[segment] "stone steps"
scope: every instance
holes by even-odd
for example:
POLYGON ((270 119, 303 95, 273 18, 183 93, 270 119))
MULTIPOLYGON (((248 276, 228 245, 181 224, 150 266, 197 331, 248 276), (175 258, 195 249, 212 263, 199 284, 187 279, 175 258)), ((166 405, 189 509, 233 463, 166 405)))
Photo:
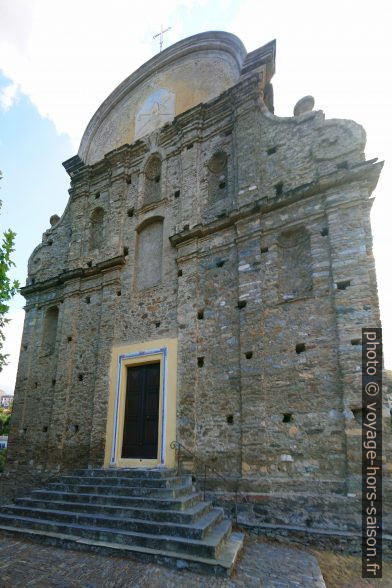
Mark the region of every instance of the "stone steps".
POLYGON ((216 574, 229 574, 242 545, 243 535, 232 533, 231 521, 224 518, 222 509, 212 507, 211 502, 203 502, 201 494, 194 491, 190 475, 177 477, 174 471, 162 469, 108 470, 96 470, 77 471, 71 476, 63 476, 56 482, 48 483, 46 488, 33 491, 29 497, 16 499, 15 504, 0 508, 0 531, 25 536, 54 545, 122 554, 131 553, 143 559, 148 559, 201 571, 210 571, 216 574))
POLYGON ((171 488, 175 488, 179 486, 188 486, 192 484, 192 477, 188 476, 159 478, 125 477, 91 476, 86 476, 76 475, 74 476, 62 476, 58 479, 57 483, 68 485, 91 485, 95 486, 102 485, 118 486, 141 488, 139 487, 156 489, 160 488, 164 489, 171 488))
POLYGON ((125 468, 117 469, 112 468, 102 469, 97 468, 95 469, 77 470, 73 472, 73 476, 81 476, 85 478, 94 477, 125 478, 136 478, 149 479, 151 478, 156 480, 164 478, 177 478, 175 469, 157 468, 135 468, 129 469, 125 468))
POLYGON ((32 508, 16 506, 7 506, 3 508, 0 517, 4 514, 16 517, 24 517, 32 519, 46 520, 61 523, 108 527, 121 530, 162 535, 175 535, 198 539, 203 539, 212 527, 223 519, 223 509, 212 509, 193 523, 189 524, 182 524, 173 522, 136 519, 105 515, 100 513, 83 513, 61 510, 32 508))
POLYGON ((199 502, 185 510, 164 510, 149 508, 145 508, 118 506, 107 504, 76 502, 53 500, 38 500, 28 497, 15 499, 16 505, 40 509, 53 509, 70 511, 74 511, 82 513, 95 513, 104 514, 115 517, 120 516, 128 518, 149 520, 154 521, 170 521, 182 524, 191 524, 211 509, 211 502, 199 502))
POLYGON ((77 484, 55 482, 47 484, 47 489, 60 492, 83 494, 88 493, 105 495, 129 496, 146 497, 150 496, 168 498, 176 498, 188 494, 192 484, 182 485, 178 485, 171 488, 163 487, 146 487, 130 486, 126 487, 106 484, 107 485, 77 484))
POLYGON ((87 502, 99 504, 110 504, 128 506, 145 507, 161 509, 185 509, 198 503, 201 499, 201 493, 197 492, 193 492, 187 495, 174 498, 157 498, 149 496, 135 496, 112 494, 100 494, 60 491, 44 489, 33 491, 31 495, 33 498, 68 500, 75 502, 87 502))
POLYGON ((219 576, 230 576, 243 545, 244 533, 232 533, 224 545, 218 558, 205 558, 198 555, 186 554, 179 552, 170 552, 133 545, 126 545, 88 540, 78 536, 64 535, 47 531, 43 533, 29 528, 9 527, 5 525, 0 525, 0 532, 10 536, 14 536, 67 549, 89 551, 110 556, 126 557, 130 555, 144 562, 154 561, 159 564, 180 569, 187 569, 191 571, 212 574, 219 576))
POLYGON ((67 523, 51 520, 10 515, 0 513, 0 524, 9 525, 43 531, 50 531, 56 533, 77 536, 97 541, 115 543, 122 545, 133 545, 144 546, 170 552, 181 552, 185 554, 201 555, 203 557, 216 558, 219 554, 224 542, 231 533, 231 521, 223 520, 211 529, 207 536, 202 539, 194 539, 190 537, 185 537, 166 535, 161 535, 132 531, 126 531, 122 529, 114 529, 110 527, 72 523, 67 523))

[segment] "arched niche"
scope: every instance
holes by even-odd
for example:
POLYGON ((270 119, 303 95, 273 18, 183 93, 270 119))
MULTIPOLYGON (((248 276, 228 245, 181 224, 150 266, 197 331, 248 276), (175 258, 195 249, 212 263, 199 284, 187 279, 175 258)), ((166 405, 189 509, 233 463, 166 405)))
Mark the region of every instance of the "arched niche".
POLYGON ((217 151, 210 159, 207 164, 208 170, 208 187, 209 201, 213 203, 227 197, 228 189, 227 154, 223 151, 217 151))
POLYGON ((143 290, 155 286, 161 282, 162 278, 163 235, 163 223, 164 219, 161 217, 155 217, 146 221, 139 226, 137 230, 136 264, 135 269, 136 273, 135 278, 136 290, 143 290))
POLYGON ((278 238, 277 242, 279 254, 279 288, 282 298, 287 301, 309 295, 313 289, 312 270, 311 247, 310 235, 305 227, 299 227, 281 233, 278 238))
POLYGON ((90 249, 96 249, 100 247, 103 241, 104 217, 104 211, 102 207, 97 207, 92 211, 90 218, 90 228, 89 245, 90 249))
POLYGON ((145 179, 144 184, 144 205, 150 204, 156 202, 160 200, 162 196, 161 189, 161 176, 162 164, 161 159, 158 154, 153 154, 149 159, 146 164, 144 172, 145 179))
POLYGON ((49 355, 53 353, 55 349, 57 332, 58 320, 59 314, 59 310, 57 306, 54 306, 47 309, 45 313, 42 340, 41 348, 44 355, 49 355))

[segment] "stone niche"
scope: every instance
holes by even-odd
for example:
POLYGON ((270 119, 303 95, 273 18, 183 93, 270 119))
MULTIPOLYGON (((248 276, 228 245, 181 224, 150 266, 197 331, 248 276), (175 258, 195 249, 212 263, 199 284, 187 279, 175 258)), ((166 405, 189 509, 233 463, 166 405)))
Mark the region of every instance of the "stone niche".
POLYGON ((309 295, 312 290, 312 270, 310 236, 307 230, 303 227, 299 227, 288 231, 282 232, 279 236, 277 243, 279 252, 279 292, 281 297, 285 302, 309 295))
POLYGON ((227 154, 223 151, 219 151, 212 156, 208 163, 208 186, 209 200, 211 204, 224 199, 227 197, 228 186, 227 169, 227 154))
POLYGON ((58 322, 59 310, 57 306, 52 306, 46 310, 44 321, 42 340, 41 347, 41 355, 51 355, 54 351, 56 342, 57 328, 58 322))
POLYGON ((143 290, 155 286, 161 282, 162 276, 162 261, 163 239, 163 218, 157 218, 155 217, 142 225, 138 230, 137 241, 136 269, 135 280, 136 290, 143 290))
POLYGON ((104 218, 104 211, 101 207, 97 207, 92 213, 90 219, 90 225, 89 246, 90 250, 99 248, 102 243, 104 235, 103 236, 104 218))
POLYGON ((161 168, 162 166, 160 157, 157 154, 152 155, 147 163, 145 170, 144 197, 144 205, 148 205, 158 201, 161 199, 161 187, 162 183, 161 178, 161 168))

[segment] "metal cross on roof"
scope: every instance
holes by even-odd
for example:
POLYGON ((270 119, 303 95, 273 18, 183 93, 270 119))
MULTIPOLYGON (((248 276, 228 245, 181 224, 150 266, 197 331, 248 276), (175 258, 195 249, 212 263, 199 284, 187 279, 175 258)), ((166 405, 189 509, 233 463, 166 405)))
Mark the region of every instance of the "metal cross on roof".
POLYGON ((171 30, 171 27, 166 28, 168 29, 163 30, 163 25, 161 25, 161 29, 160 33, 157 34, 153 36, 153 39, 160 37, 160 52, 162 51, 163 41, 163 34, 168 31, 171 30))

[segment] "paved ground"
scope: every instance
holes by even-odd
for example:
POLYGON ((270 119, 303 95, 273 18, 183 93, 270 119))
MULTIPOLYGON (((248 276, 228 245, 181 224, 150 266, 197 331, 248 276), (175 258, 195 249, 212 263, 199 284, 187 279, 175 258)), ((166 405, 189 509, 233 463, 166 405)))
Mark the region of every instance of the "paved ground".
POLYGON ((125 587, 140 588, 267 588, 325 588, 317 561, 308 551, 265 541, 256 537, 247 538, 245 547, 234 575, 231 579, 220 579, 210 576, 175 570, 153 564, 146 564, 135 560, 97 555, 92 553, 66 550, 45 546, 0 535, 0 588, 115 588, 125 587))

